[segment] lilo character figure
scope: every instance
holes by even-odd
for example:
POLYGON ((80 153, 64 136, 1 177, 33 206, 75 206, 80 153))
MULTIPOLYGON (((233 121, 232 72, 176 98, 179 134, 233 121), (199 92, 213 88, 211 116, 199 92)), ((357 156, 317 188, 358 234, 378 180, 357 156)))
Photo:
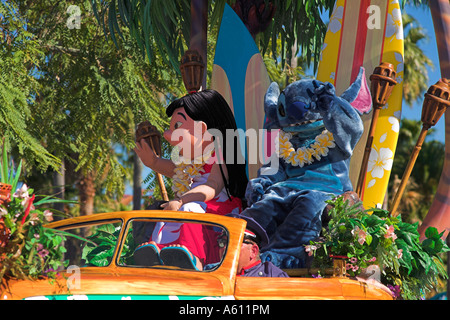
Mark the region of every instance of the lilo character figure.
MULTIPOLYGON (((169 130, 164 132, 164 136, 171 145, 176 147, 171 159, 159 158, 144 139, 136 145, 135 151, 143 163, 151 169, 164 175, 173 178, 173 188, 176 198, 161 205, 166 210, 219 214, 223 215, 233 212, 240 212, 247 182, 245 163, 242 159, 241 150, 236 135, 229 135, 235 140, 230 143, 227 138, 227 134, 233 133, 237 128, 233 114, 227 102, 216 90, 205 90, 189 94, 171 103, 166 110, 167 115, 171 117, 169 130), (233 159, 225 163, 220 159, 225 159, 224 154, 233 153, 233 159)), ((206 229, 199 224, 161 223, 157 224, 150 239, 147 243, 137 249, 135 257, 144 256, 148 253, 154 255, 159 253, 159 257, 151 258, 158 262, 160 257, 163 263, 176 260, 183 266, 191 264, 193 268, 200 269, 202 265, 209 263, 216 259, 215 255, 208 254, 208 248, 209 236, 213 237, 212 231, 206 229)), ((211 243, 218 243, 213 239, 211 243)))
POLYGON ((305 245, 318 237, 321 230, 321 215, 327 204, 325 201, 353 189, 349 176, 349 162, 354 148, 364 130, 360 114, 371 110, 371 98, 362 67, 355 81, 340 97, 335 95, 335 89, 332 84, 310 79, 299 80, 287 86, 281 93, 277 84, 272 82, 266 93, 264 106, 267 120, 264 129, 279 129, 278 152, 274 153, 271 162, 261 167, 256 178, 249 181, 246 193, 248 208, 241 214, 254 218, 267 232, 270 238, 270 245, 264 249, 262 257, 282 268, 299 268, 306 267, 305 245), (276 166, 273 161, 277 162, 278 170, 273 170, 276 166))

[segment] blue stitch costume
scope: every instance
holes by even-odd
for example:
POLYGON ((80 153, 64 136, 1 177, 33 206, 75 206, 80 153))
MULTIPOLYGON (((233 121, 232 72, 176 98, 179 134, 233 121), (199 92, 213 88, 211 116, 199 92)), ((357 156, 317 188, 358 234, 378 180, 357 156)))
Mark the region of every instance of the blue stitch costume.
POLYGON ((319 135, 326 129, 333 134, 335 147, 329 148, 327 155, 319 157, 309 164, 295 166, 275 156, 270 162, 259 169, 258 177, 249 181, 246 192, 247 208, 241 213, 258 221, 266 230, 270 238, 270 245, 262 250, 263 261, 268 260, 282 268, 298 268, 305 267, 305 255, 304 245, 317 238, 321 230, 321 216, 326 205, 325 201, 336 195, 352 190, 352 185, 348 177, 350 157, 364 130, 360 114, 371 108, 371 99, 362 67, 359 75, 353 84, 339 97, 335 95, 335 89, 332 84, 310 79, 301 80, 288 85, 281 94, 277 83, 272 83, 266 93, 264 105, 267 121, 264 129, 280 129, 293 135, 290 141, 295 149, 311 146, 319 135), (278 170, 274 172, 274 161, 278 161, 278 170))

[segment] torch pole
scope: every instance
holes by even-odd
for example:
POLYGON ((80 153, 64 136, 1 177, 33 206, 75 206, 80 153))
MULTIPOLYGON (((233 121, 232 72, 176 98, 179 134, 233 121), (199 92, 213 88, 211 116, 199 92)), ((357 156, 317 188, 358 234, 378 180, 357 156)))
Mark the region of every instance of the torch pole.
POLYGON ((397 209, 401 199, 415 163, 420 152, 422 146, 427 134, 429 128, 422 127, 420 134, 409 160, 404 173, 399 187, 393 201, 392 207, 390 211, 392 216, 394 217, 398 215, 397 209))
POLYGON ((373 73, 370 77, 371 83, 371 90, 373 105, 373 113, 365 148, 361 167, 357 183, 356 192, 361 200, 363 199, 363 190, 365 182, 365 177, 367 170, 369 158, 373 142, 376 127, 381 108, 385 105, 392 92, 393 88, 397 83, 395 79, 396 73, 393 65, 389 63, 382 63, 377 67, 376 67, 373 73))
POLYGON ((441 79, 436 84, 431 86, 425 94, 423 105, 421 120, 423 122, 423 126, 419 136, 418 140, 407 165, 398 190, 394 198, 390 212, 391 216, 395 217, 399 214, 397 211, 399 204, 410 176, 415 163, 427 134, 430 127, 434 126, 445 112, 450 103, 450 87, 447 79, 441 79))

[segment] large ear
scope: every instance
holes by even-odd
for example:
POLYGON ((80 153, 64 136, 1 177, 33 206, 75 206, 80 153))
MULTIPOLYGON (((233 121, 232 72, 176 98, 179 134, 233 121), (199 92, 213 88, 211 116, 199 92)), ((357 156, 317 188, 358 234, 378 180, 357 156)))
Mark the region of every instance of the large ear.
POLYGON ((276 82, 272 82, 266 92, 264 100, 264 108, 266 119, 264 126, 265 129, 270 129, 277 126, 278 119, 277 115, 278 101, 280 93, 280 88, 276 82))
POLYGON ((346 100, 357 110, 362 114, 365 113, 369 113, 372 108, 372 100, 370 91, 366 80, 365 71, 364 67, 360 67, 359 74, 354 82, 346 91, 342 93, 341 98, 346 100))

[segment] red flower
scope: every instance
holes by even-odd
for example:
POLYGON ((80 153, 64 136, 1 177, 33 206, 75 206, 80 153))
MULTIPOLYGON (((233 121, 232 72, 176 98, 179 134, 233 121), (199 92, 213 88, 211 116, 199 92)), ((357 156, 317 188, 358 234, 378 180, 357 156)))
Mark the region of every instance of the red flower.
POLYGON ((23 217, 22 220, 22 225, 24 224, 27 217, 29 215, 32 204, 35 198, 35 197, 34 193, 28 202, 28 204, 23 217))

